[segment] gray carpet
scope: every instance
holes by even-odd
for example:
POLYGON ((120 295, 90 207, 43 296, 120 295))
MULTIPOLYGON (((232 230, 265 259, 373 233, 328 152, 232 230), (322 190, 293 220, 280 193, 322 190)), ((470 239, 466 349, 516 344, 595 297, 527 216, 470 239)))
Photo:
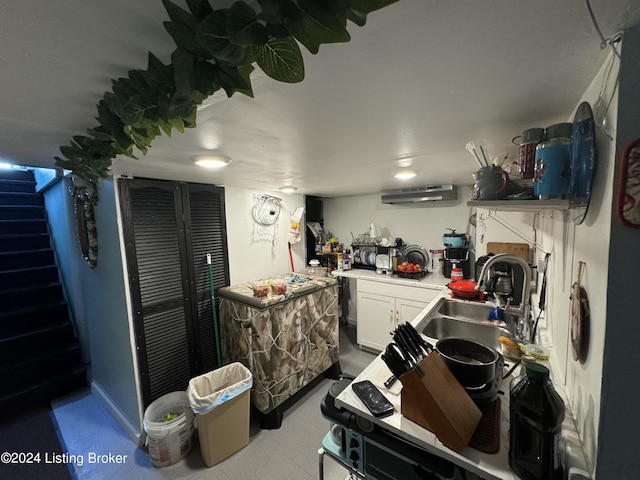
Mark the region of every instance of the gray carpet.
MULTIPOLYGON (((137 446, 89 391, 83 391, 60 400, 54 404, 54 411, 67 453, 83 456, 85 460, 81 466, 77 463, 71 465, 74 477, 80 480, 91 479, 141 479, 248 480, 252 479, 313 480, 318 479, 318 449, 329 428, 329 422, 321 415, 320 404, 333 380, 322 379, 285 411, 281 429, 261 430, 252 418, 249 444, 226 460, 208 469, 202 460, 196 434, 192 450, 184 459, 168 467, 156 468, 152 465, 147 452, 137 446), (88 463, 88 456, 92 453, 99 455, 120 455, 123 463, 88 463)), ((343 372, 356 375, 376 357, 359 349, 355 344, 355 328, 342 326, 340 340, 340 361, 343 372)), ((344 480, 348 472, 331 460, 324 458, 324 479, 329 480, 344 480)))

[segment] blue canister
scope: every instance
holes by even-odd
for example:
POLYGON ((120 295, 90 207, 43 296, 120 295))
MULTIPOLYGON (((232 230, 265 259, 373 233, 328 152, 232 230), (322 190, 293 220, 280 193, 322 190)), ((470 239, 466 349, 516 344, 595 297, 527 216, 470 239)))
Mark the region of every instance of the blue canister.
POLYGON ((534 181, 534 193, 539 199, 566 198, 570 177, 570 140, 572 127, 572 123, 558 123, 547 128, 545 134, 545 141, 536 146, 534 181))

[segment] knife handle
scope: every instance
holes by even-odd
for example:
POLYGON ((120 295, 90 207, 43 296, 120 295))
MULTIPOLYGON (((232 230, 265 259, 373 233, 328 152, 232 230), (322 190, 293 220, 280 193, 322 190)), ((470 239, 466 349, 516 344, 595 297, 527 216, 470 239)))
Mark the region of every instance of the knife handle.
POLYGON ((385 388, 389 389, 397 380, 397 376, 393 375, 389 377, 384 383, 385 388))

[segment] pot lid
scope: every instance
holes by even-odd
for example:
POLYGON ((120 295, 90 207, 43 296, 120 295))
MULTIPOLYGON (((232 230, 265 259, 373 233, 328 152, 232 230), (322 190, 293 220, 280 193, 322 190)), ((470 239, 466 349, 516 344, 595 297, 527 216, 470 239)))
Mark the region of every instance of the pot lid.
POLYGON ((448 283, 448 287, 452 290, 457 292, 472 293, 481 293, 477 290, 474 290, 477 284, 475 281, 467 280, 456 280, 458 281, 448 283))
POLYGON ((447 230, 450 230, 450 233, 447 233, 443 234, 443 236, 448 237, 466 237, 467 235, 463 233, 456 233, 454 229, 447 228, 447 230))

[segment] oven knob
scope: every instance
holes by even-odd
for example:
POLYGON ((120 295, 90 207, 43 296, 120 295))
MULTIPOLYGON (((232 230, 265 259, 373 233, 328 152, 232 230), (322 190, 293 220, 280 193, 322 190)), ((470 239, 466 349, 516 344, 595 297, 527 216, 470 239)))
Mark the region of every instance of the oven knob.
POLYGON ((356 416, 356 425, 363 431, 368 433, 372 431, 374 427, 374 425, 372 421, 363 417, 360 416, 356 416))
POLYGON ((350 447, 353 448, 357 448, 359 445, 359 443, 357 439, 352 437, 350 441, 350 447))

